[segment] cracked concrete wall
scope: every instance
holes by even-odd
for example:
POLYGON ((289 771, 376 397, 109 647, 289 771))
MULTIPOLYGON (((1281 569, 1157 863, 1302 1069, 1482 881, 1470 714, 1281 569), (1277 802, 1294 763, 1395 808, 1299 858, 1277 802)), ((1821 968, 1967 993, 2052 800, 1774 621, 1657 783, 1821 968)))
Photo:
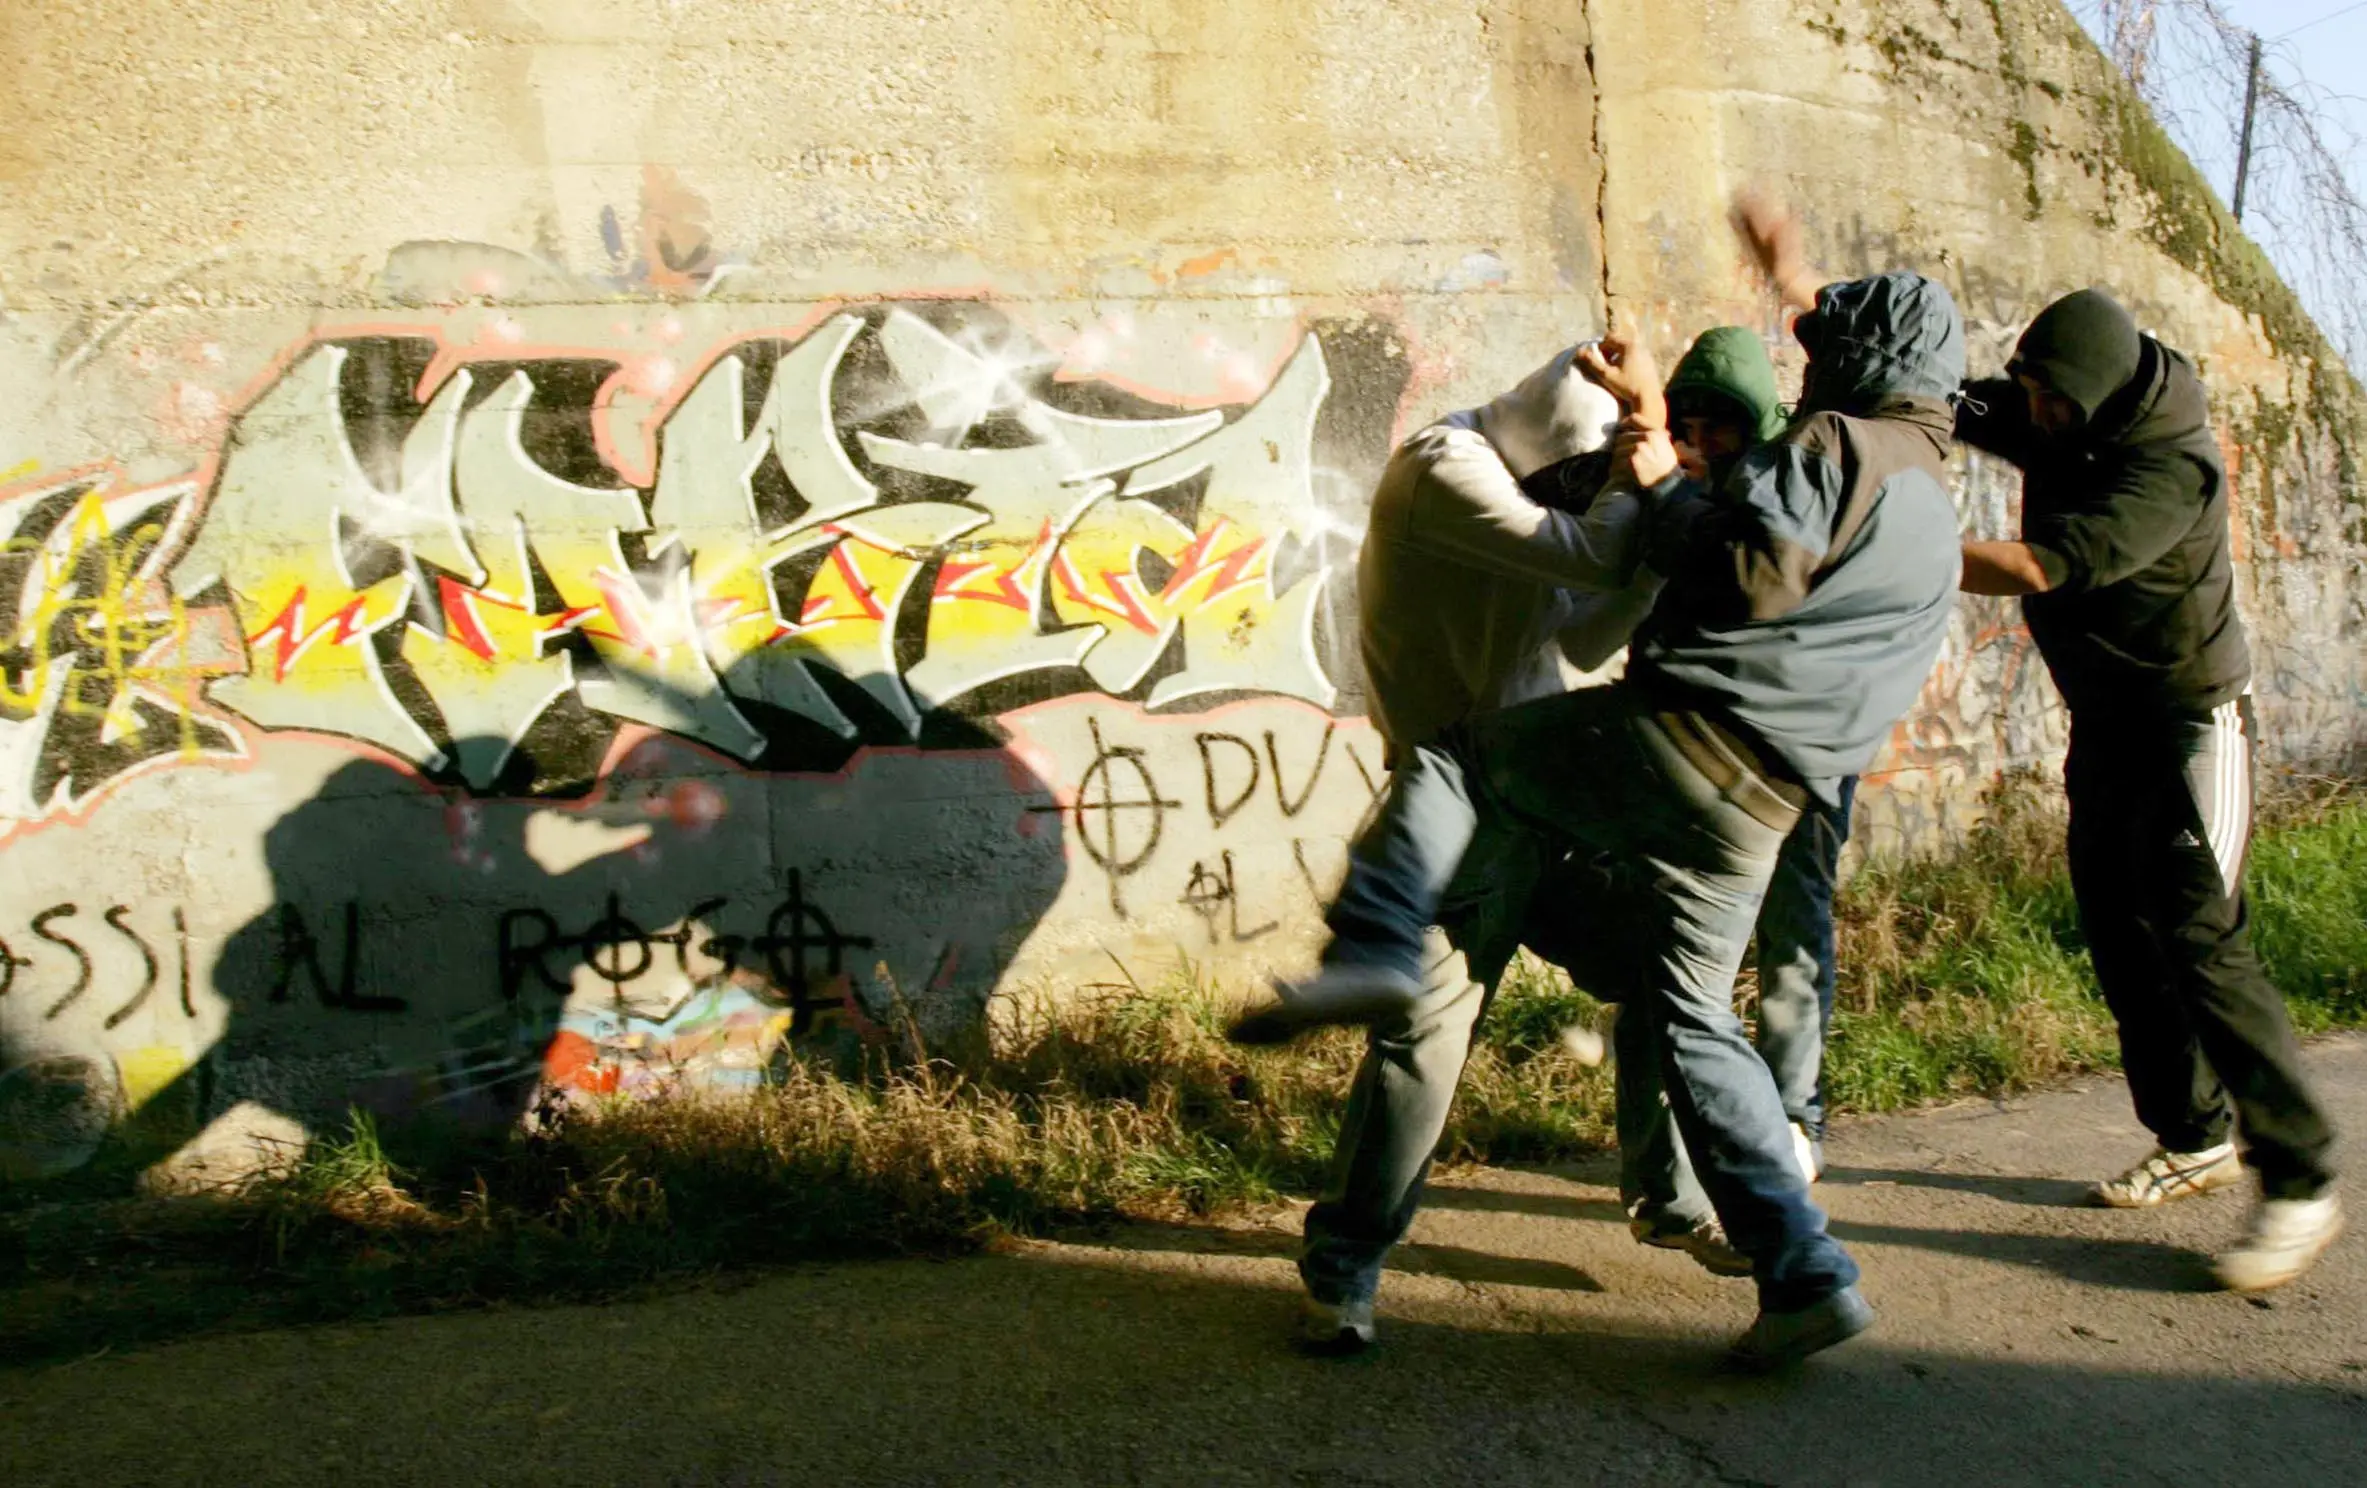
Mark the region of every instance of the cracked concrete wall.
MULTIPOLYGON (((1634 317, 1666 349, 1718 319, 1761 327, 1791 376, 1799 362, 1725 227, 1729 194, 1746 181, 1764 182, 1803 210, 1813 259, 1836 276, 1907 266, 1948 284, 1966 316, 1975 375, 1998 372, 2023 324, 2052 297, 2093 283, 2108 286, 2162 339, 2198 357, 2231 473, 2241 604, 2252 638, 2264 735, 2275 760, 2309 769, 2357 760, 2367 679, 2367 592, 2358 581, 2367 529, 2357 459, 2363 426, 2358 386, 2283 285, 2067 13, 2051 0, 1805 0, 1777 7, 1738 0, 1589 0, 1600 78, 1608 288, 1615 315, 1634 317)), ((1939 666, 1871 781, 1858 842, 1879 849, 1932 840, 1969 818, 1981 787, 2003 767, 2052 767, 2065 740, 2063 715, 2011 604, 1966 598, 1939 666)), ((1968 533, 2005 537, 2017 530, 2018 478, 1993 460, 1967 459, 1958 490, 1968 533)))
MULTIPOLYGON (((972 1025, 995 995, 1287 968, 1307 956, 1351 831, 1383 778, 1355 667, 1353 559, 1372 477, 1405 431, 1489 395, 1617 308, 1670 353, 1709 323, 1776 325, 1721 225, 1726 192, 1759 178, 1798 199, 1833 270, 1912 263, 1961 292, 1985 363, 2049 294, 2100 277, 2207 362, 2236 459, 2268 714, 2298 747, 2342 743, 2357 693, 2348 381, 2053 5, 1831 4, 1119 0, 424 0, 410 4, 73 0, 0 12, 0 368, 13 416, 0 423, 0 603, 11 619, 0 707, 0 1143, 15 1170, 74 1165, 127 1113, 172 1135, 228 1109, 314 1123, 347 1105, 509 1114, 540 1079, 572 1092, 752 1083, 789 1042, 858 1035, 903 1002, 940 1030, 972 1025)), ((2059 739, 2025 638, 2004 610, 1967 604, 1948 657, 1869 798, 1870 842, 1938 841, 2002 764, 2044 758, 2059 739)), ((2012 483, 1975 465, 1964 484, 1969 524, 2005 523, 2012 483)))

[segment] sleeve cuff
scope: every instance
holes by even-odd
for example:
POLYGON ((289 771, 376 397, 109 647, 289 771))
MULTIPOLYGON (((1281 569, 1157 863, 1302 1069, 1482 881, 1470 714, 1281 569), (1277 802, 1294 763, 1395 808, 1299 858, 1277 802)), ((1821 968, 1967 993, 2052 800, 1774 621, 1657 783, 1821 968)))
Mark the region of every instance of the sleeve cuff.
POLYGON ((2046 580, 2049 592, 2071 587, 2075 572, 2071 562, 2057 549, 2042 544, 2025 542, 2025 544, 2046 580))

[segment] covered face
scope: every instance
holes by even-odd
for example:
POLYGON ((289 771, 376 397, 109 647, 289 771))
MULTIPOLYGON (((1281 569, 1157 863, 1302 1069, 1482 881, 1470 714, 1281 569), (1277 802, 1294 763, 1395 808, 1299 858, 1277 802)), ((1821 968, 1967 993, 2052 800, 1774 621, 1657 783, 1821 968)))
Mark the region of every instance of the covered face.
POLYGON ((2106 290, 2091 288, 2067 295, 2048 306, 2026 329, 2006 370, 2030 395, 2032 420, 2045 432, 2063 434, 2091 424, 2109 400, 2137 378, 2142 360, 2142 336, 2132 316, 2106 290))
POLYGON ((1573 457, 1607 448, 1615 436, 1622 412, 1613 395, 1586 377, 1575 359, 1579 347, 1570 346, 1505 393, 1477 411, 1478 426, 1516 478, 1523 478, 1573 457))

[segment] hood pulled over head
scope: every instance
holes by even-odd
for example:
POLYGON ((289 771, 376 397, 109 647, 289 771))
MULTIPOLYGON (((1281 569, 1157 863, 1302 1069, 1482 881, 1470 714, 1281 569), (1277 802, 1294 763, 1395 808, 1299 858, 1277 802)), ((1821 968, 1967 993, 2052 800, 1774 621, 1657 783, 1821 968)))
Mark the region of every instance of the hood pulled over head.
POLYGON ((1577 346, 1562 351, 1507 392, 1476 411, 1477 425, 1516 478, 1524 478, 1555 463, 1605 448, 1614 438, 1622 413, 1616 399, 1586 376, 1576 361, 1577 346))
POLYGON ((1913 272, 1898 271, 1827 285, 1819 294, 1816 308, 1796 321, 1795 334, 1810 358, 1800 411, 1857 412, 1894 398, 1948 399, 1959 391, 1966 371, 1966 347, 1961 317, 1950 293, 1940 284, 1913 272))
POLYGON ((2104 289, 2090 288, 2067 295, 2047 307, 2026 329, 2006 370, 2010 376, 2027 377, 2078 406, 2084 424, 2093 422, 2108 401, 2138 377, 2142 356, 2140 331, 2133 317, 2104 289))
POLYGON ((1682 357, 1664 390, 1673 416, 1706 403, 1723 403, 1756 444, 1772 440, 1785 425, 1774 365, 1759 334, 1739 326, 1719 326, 1703 332, 1682 357))

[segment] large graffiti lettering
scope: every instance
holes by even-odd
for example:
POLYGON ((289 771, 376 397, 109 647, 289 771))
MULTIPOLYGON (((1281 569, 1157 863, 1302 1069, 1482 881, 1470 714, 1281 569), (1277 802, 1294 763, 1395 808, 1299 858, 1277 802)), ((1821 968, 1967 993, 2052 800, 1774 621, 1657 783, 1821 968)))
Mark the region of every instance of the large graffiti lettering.
POLYGON ((190 618, 181 605, 162 596, 158 585, 171 524, 195 493, 190 482, 123 491, 93 478, 30 486, 0 497, 0 773, 0 818, 24 819, 72 809, 97 786, 150 759, 236 753, 239 744, 232 732, 196 712, 199 667, 190 618))
POLYGON ((615 728, 636 723, 760 766, 836 765, 861 744, 924 742, 930 715, 983 716, 1069 692, 1104 692, 1153 706, 1241 692, 1333 701, 1318 631, 1333 560, 1314 497, 1316 425, 1331 384, 1321 342, 1309 334, 1251 405, 1183 410, 1049 377, 1047 358, 901 308, 830 316, 800 338, 733 341, 654 419, 654 478, 633 485, 605 441, 622 365, 581 354, 475 361, 422 336, 336 337, 304 347, 232 423, 211 479, 119 492, 94 479, 0 494, 0 611, 13 621, 0 700, 0 817, 39 819, 147 759, 240 753, 244 725, 348 737, 468 789, 534 788, 590 778, 615 728))

